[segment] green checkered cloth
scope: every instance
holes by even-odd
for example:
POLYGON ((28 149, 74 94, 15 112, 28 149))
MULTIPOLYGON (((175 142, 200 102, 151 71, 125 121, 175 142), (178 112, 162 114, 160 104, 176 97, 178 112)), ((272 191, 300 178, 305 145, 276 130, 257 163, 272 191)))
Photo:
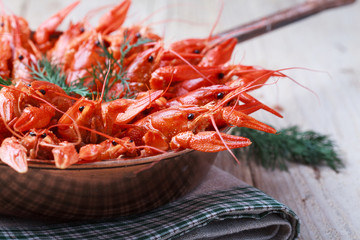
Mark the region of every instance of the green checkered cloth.
POLYGON ((294 212, 286 206, 253 187, 244 185, 234 187, 224 190, 217 190, 201 194, 193 194, 146 213, 128 217, 123 217, 110 220, 105 220, 59 223, 27 224, 23 225, 19 224, 12 225, 0 224, 0 239, 145 239, 260 239, 280 239, 296 239, 299 234, 299 220, 294 212), (227 228, 224 233, 222 226, 227 228))

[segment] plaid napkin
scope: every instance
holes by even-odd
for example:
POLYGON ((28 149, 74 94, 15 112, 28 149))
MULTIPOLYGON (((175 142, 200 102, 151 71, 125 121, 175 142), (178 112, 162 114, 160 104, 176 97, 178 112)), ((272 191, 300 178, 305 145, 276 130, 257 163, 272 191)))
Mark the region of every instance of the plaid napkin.
POLYGON ((108 220, 104 220, 60 223, 56 222, 37 222, 9 217, 0 217, 0 239, 145 239, 224 239, 296 239, 299 234, 299 220, 294 212, 286 206, 273 199, 257 189, 247 185, 231 175, 213 166, 205 181, 194 191, 181 199, 149 212, 129 217, 124 217, 108 220))

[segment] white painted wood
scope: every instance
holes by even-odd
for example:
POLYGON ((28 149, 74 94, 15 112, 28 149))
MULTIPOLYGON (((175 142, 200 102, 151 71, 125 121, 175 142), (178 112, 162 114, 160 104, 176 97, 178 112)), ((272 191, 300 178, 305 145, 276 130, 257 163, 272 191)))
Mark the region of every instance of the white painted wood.
MULTIPOLYGON (((302 222, 301 239, 360 239, 360 176, 360 156, 357 151, 360 140, 360 21, 360 1, 351 6, 328 11, 260 37, 238 45, 233 62, 275 69, 291 67, 308 68, 316 71, 297 69, 286 72, 311 91, 301 87, 289 80, 281 79, 278 84, 262 88, 253 94, 271 106, 278 105, 282 107, 284 118, 279 119, 266 113, 258 113, 254 116, 279 128, 292 125, 298 125, 304 130, 311 129, 331 136, 337 143, 342 157, 347 167, 336 173, 324 167, 315 172, 311 167, 291 165, 289 172, 267 171, 253 164, 236 166, 227 153, 223 153, 216 163, 236 176, 262 190, 291 207, 299 216, 302 222)), ((150 1, 141 0, 134 0, 127 24, 136 24, 156 10, 161 9, 145 24, 164 22, 151 25, 168 41, 189 37, 207 37, 219 11, 220 1, 211 0, 182 1, 176 0, 167 1, 163 0, 150 1)), ((287 7, 299 1, 274 0, 270 1, 252 0, 224 0, 225 7, 215 31, 224 30, 287 7)), ((4 4, 15 13, 23 15, 30 22, 30 26, 34 28, 61 8, 72 2, 71 0, 39 0, 7 1, 3 0, 4 4)), ((81 19, 88 10, 103 5, 118 2, 114 0, 83 0, 80 6, 72 12, 61 27, 65 28, 70 19, 76 20, 81 19)))

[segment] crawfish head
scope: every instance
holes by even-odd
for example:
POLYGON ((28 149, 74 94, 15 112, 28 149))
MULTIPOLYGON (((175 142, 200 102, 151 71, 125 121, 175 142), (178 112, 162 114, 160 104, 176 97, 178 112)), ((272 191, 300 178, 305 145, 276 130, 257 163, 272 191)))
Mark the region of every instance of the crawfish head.
POLYGON ((225 85, 212 85, 214 86, 204 87, 200 88, 183 95, 172 99, 168 101, 167 106, 193 105, 199 106, 203 106, 211 102, 216 102, 224 98, 227 94, 236 89, 237 88, 227 86, 225 85))
POLYGON ((146 89, 145 87, 149 82, 151 78, 151 75, 155 69, 157 69, 159 65, 161 56, 163 53, 161 44, 159 44, 154 47, 149 49, 148 49, 141 53, 137 56, 129 67, 127 71, 127 78, 129 78, 129 82, 136 82, 144 84, 144 89, 146 89))
POLYGON ((71 142, 77 142, 81 137, 81 141, 85 143, 94 143, 98 142, 99 138, 95 132, 103 132, 104 126, 101 110, 101 102, 99 101, 88 100, 83 97, 78 100, 73 106, 69 108, 59 120, 59 124, 58 131, 59 135, 64 139, 71 142))
POLYGON ((248 146, 252 142, 248 139, 243 137, 226 134, 218 131, 217 127, 224 126, 235 125, 239 127, 244 127, 251 128, 271 133, 276 133, 275 129, 272 128, 263 123, 262 123, 242 112, 237 110, 232 107, 222 107, 217 106, 213 107, 209 107, 209 111, 204 113, 197 117, 194 121, 197 127, 197 132, 187 131, 182 132, 172 137, 170 144, 171 149, 180 149, 189 148, 200 151, 211 152, 215 152, 248 146), (212 127, 217 131, 210 131, 212 127))
POLYGON ((21 45, 25 47, 28 47, 28 39, 30 39, 30 32, 31 32, 27 21, 23 18, 15 15, 11 15, 1 14, 0 18, 1 26, 0 31, 0 35, 3 36, 7 37, 12 40, 12 45, 21 45))
MULTIPOLYGON (((43 99, 48 103, 52 105, 61 111, 65 112, 65 111, 71 107, 72 103, 71 99, 67 97, 67 96, 64 90, 59 86, 55 84, 49 82, 43 81, 34 81, 29 84, 25 86, 24 86, 20 89, 28 94, 27 95, 31 97, 31 100, 33 104, 35 104, 40 102, 42 102, 37 99, 39 98, 43 99)), ((63 114, 61 112, 57 112, 55 116, 59 117, 63 114)))
POLYGON ((80 3, 80 1, 76 1, 49 18, 49 19, 42 23, 37 29, 34 35, 34 39, 35 41, 39 46, 42 50, 46 50, 50 48, 51 47, 50 36, 51 34, 55 32, 56 29, 70 12, 80 3))
POLYGON ((196 38, 198 39, 193 38, 191 39, 186 39, 175 42, 174 41, 171 45, 170 43, 169 49, 173 50, 173 51, 181 53, 181 52, 190 53, 195 53, 199 54, 207 45, 209 41, 208 39, 202 39, 196 38))
POLYGON ((28 151, 28 155, 30 158, 43 159, 52 159, 53 155, 51 151, 52 150, 54 145, 58 145, 60 142, 59 140, 53 132, 49 130, 43 129, 32 129, 31 131, 27 132, 23 138, 21 139, 21 143, 28 151))
POLYGON ((48 125, 55 114, 55 111, 53 107, 45 103, 38 101, 36 101, 29 97, 22 88, 25 85, 20 84, 15 87, 11 87, 3 88, 0 92, 0 114, 5 123, 12 121, 13 128, 18 131, 23 132, 28 130, 32 128, 42 128, 48 125))
POLYGON ((185 107, 177 107, 169 108, 156 112, 145 117, 136 122, 135 125, 137 127, 132 128, 127 131, 127 136, 131 139, 135 141, 136 145, 143 145, 143 144, 152 146, 156 143, 161 143, 158 141, 162 141, 161 145, 166 146, 160 149, 167 150, 168 146, 167 145, 171 138, 177 134, 184 131, 196 131, 196 125, 194 125, 193 120, 203 112, 208 110, 200 107, 189 106, 185 107), (157 142, 153 142, 154 139, 157 139, 157 142))

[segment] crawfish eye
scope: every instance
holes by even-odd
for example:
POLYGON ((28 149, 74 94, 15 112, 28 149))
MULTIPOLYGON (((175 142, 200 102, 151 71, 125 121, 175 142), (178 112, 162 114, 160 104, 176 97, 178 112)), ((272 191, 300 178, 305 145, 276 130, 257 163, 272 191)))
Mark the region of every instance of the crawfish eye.
POLYGON ((45 138, 47 135, 48 134, 45 133, 41 134, 41 138, 45 138))
POLYGON ((43 89, 41 89, 38 91, 44 95, 46 94, 46 91, 43 89))
POLYGON ((130 139, 129 141, 130 143, 134 142, 134 140, 130 139))
POLYGON ((85 32, 85 28, 84 27, 80 27, 80 29, 79 29, 81 33, 85 32))
POLYGON ((223 79, 225 75, 223 74, 225 73, 219 73, 218 75, 218 79, 223 79))
POLYGON ((81 112, 84 110, 85 106, 80 106, 79 109, 80 113, 81 112))
POLYGON ((153 62, 154 58, 153 56, 149 56, 148 58, 148 62, 153 62))
POLYGON ((33 86, 29 83, 29 84, 26 85, 29 87, 33 86))
POLYGON ((137 38, 141 38, 141 34, 139 32, 135 34, 136 39, 137 38))
POLYGON ((29 135, 33 137, 36 136, 36 133, 32 132, 30 132, 29 135))
POLYGON ((24 59, 24 56, 23 55, 19 55, 18 58, 20 61, 24 59))
POLYGON ((113 147, 114 146, 118 145, 118 144, 114 139, 112 142, 113 147))
POLYGON ((224 93, 223 92, 219 92, 216 96, 217 99, 220 99, 224 98, 224 93))
POLYGON ((193 52, 196 54, 199 54, 200 52, 200 50, 199 49, 195 49, 193 52))
POLYGON ((98 40, 96 40, 95 43, 96 46, 100 46, 100 41, 98 40))
POLYGON ((195 116, 193 113, 191 113, 187 115, 187 119, 189 120, 193 120, 195 116))

